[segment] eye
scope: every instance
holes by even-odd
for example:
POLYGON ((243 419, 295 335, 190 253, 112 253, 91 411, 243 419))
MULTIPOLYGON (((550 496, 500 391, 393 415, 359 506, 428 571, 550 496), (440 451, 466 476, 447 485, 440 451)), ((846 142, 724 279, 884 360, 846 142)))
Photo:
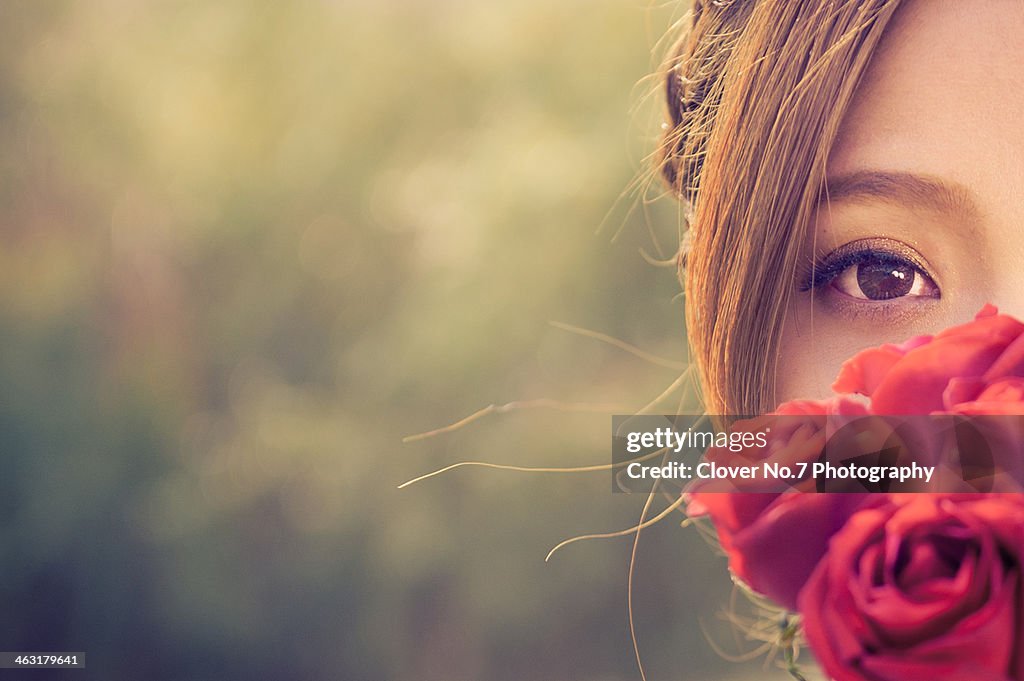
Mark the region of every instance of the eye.
POLYGON ((843 270, 831 283, 837 290, 851 297, 870 300, 886 300, 908 296, 938 297, 938 288, 928 275, 909 262, 889 255, 873 254, 866 254, 862 261, 843 270))
POLYGON ((848 244, 832 252, 813 268, 812 275, 801 290, 817 289, 829 286, 838 292, 852 298, 870 301, 883 301, 906 297, 940 298, 939 288, 927 271, 922 258, 906 245, 886 240, 869 240, 848 244))

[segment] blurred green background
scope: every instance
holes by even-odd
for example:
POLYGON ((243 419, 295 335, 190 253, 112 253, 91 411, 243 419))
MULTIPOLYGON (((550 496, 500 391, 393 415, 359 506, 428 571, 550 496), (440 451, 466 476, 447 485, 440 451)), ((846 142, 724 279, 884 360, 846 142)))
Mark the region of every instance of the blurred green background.
MULTIPOLYGON (((633 0, 371 2, 354 0, 0 2, 0 650, 86 650, 89 670, 66 674, 74 679, 636 680, 626 609, 629 538, 571 545, 545 564, 547 549, 569 536, 627 528, 640 516, 642 497, 611 494, 608 473, 549 476, 464 468, 398 491, 398 483, 465 458, 533 467, 604 464, 614 405, 638 408, 660 393, 680 373, 548 324, 552 319, 605 333, 679 361, 686 353, 675 269, 653 267, 639 253, 671 257, 678 215, 674 201, 643 202, 661 191, 626 191, 645 172, 660 120, 657 85, 646 79, 658 62, 657 42, 685 8, 633 0), (542 399, 609 406, 591 414, 528 408, 482 419, 457 432, 403 445, 401 437, 455 422, 487 404, 542 399)), ((642 536, 636 578, 637 634, 650 679, 765 678, 764 667, 728 663, 707 644, 700 623, 712 629, 731 589, 723 560, 677 515, 642 536)))

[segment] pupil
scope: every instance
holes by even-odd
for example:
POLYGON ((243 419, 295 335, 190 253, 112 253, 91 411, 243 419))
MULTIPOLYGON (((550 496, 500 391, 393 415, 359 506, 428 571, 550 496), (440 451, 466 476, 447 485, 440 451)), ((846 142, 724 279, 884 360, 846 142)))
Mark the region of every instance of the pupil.
POLYGON ((913 267, 897 263, 878 261, 858 265, 857 274, 858 284, 865 296, 872 300, 885 300, 905 296, 910 292, 913 286, 916 273, 913 267))

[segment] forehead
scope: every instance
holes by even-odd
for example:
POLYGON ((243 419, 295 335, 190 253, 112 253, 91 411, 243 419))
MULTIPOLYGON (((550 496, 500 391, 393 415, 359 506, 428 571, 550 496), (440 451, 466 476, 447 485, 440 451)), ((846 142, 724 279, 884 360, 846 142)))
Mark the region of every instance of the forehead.
POLYGON ((877 169, 914 172, 961 183, 978 195, 981 203, 1001 201, 1009 191, 1019 199, 1024 189, 1024 3, 1020 0, 987 0, 981 3, 952 0, 910 0, 898 10, 857 92, 852 108, 848 111, 829 161, 829 175, 877 169))

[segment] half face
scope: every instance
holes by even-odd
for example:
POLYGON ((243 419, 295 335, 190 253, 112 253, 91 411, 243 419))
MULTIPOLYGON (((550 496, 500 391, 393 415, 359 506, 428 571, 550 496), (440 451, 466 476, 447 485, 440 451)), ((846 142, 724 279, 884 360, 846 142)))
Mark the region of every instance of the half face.
POLYGON ((898 10, 846 116, 827 168, 826 194, 804 247, 804 257, 784 326, 778 378, 778 400, 827 397, 841 362, 862 348, 935 331, 971 319, 984 303, 993 302, 1004 312, 1024 318, 1024 1, 990 0, 975 3, 952 0, 912 0, 898 10))

